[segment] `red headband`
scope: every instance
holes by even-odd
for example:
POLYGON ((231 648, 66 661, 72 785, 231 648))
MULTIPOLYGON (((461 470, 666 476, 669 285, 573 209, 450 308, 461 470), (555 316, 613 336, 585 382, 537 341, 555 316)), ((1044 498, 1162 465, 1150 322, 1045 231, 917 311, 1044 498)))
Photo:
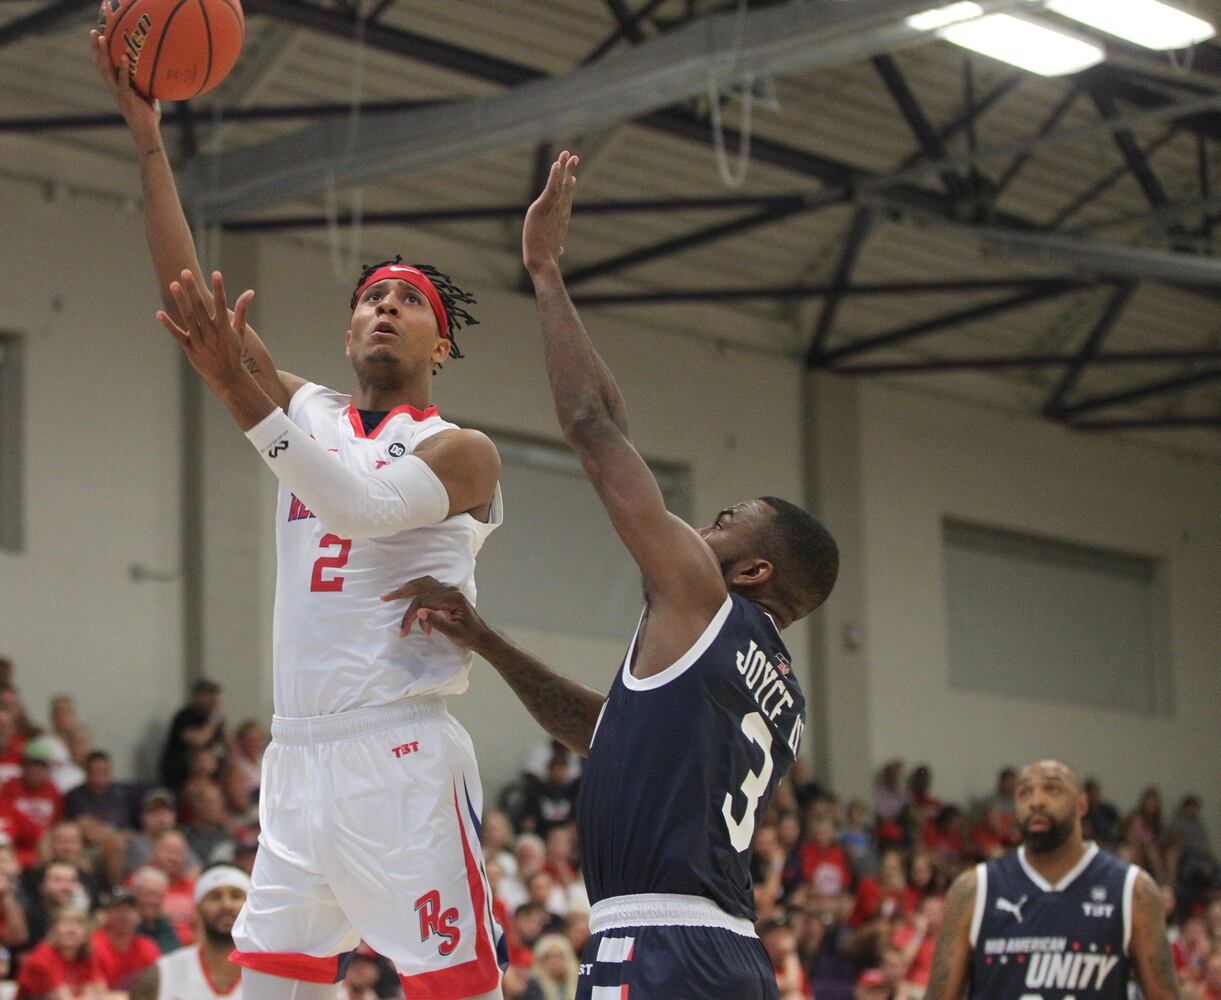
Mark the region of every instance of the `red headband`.
POLYGON ((423 293, 430 305, 436 317, 441 335, 447 337, 449 328, 448 317, 440 294, 428 276, 418 269, 404 264, 391 264, 378 269, 363 283, 357 292, 357 301, 369 287, 382 280, 393 279, 405 281, 423 293))

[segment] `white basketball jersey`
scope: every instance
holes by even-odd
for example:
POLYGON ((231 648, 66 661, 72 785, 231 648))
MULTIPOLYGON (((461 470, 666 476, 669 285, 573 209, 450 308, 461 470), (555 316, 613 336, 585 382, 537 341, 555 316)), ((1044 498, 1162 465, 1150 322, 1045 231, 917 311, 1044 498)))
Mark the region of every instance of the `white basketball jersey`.
MULTIPOLYGON (((473 657, 436 632, 426 637, 417 625, 406 639, 398 635, 406 602, 381 602, 380 595, 416 577, 430 575, 444 583, 459 587, 471 602, 475 601, 474 569, 476 553, 503 516, 498 487, 487 524, 463 513, 432 526, 408 530, 383 538, 350 540, 333 533, 281 484, 276 513, 278 569, 274 629, 274 712, 285 717, 317 716, 390 704, 411 696, 459 694, 466 690, 473 657)), ((357 472, 367 474, 412 453, 423 440, 456 426, 441 419, 434 406, 422 411, 406 405, 397 407, 367 436, 349 396, 309 383, 292 395, 288 417, 357 472)))
POLYGON ((156 1000, 218 1000, 223 997, 229 1000, 242 1000, 242 986, 240 976, 228 993, 219 992, 211 980, 202 962, 200 945, 178 949, 160 958, 156 964, 159 975, 159 986, 156 1000))

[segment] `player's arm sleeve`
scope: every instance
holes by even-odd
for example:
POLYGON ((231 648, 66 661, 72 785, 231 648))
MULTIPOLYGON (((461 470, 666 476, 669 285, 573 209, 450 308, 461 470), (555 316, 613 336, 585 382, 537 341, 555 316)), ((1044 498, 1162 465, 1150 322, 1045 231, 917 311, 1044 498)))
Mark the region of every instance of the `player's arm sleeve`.
POLYGON ((384 537, 405 530, 440 523, 449 513, 449 494, 438 476, 418 457, 406 456, 373 474, 363 475, 353 471, 289 419, 282 410, 275 410, 245 434, 277 478, 305 504, 330 531, 350 539, 384 537))

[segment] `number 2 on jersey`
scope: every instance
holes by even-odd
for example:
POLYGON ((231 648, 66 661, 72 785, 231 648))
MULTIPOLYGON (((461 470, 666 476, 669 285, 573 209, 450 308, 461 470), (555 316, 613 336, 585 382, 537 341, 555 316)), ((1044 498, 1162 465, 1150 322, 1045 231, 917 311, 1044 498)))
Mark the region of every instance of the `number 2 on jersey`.
POLYGON ((338 546, 339 550, 338 554, 319 557, 313 567, 310 588, 311 592, 335 592, 343 590, 344 576, 336 576, 326 579, 322 575, 324 570, 339 569, 346 565, 349 557, 352 541, 328 532, 320 539, 320 548, 327 549, 338 546))
POLYGON ((773 763, 771 755, 772 735, 761 714, 757 712, 742 717, 741 729, 748 739, 763 750, 763 765, 758 773, 749 770, 739 789, 746 800, 746 808, 741 821, 733 817, 733 795, 726 793, 722 810, 728 829, 732 846, 739 852, 745 851, 751 846, 756 820, 756 812, 759 800, 767 790, 773 769, 773 763))

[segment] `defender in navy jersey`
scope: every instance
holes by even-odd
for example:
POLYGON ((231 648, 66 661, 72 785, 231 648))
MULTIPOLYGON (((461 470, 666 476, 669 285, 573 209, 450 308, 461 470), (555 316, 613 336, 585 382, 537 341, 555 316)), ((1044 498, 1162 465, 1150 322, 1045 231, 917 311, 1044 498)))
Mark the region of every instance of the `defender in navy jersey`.
POLYGON ((1178 995, 1159 889, 1145 872, 1082 840, 1081 821, 1088 804, 1079 777, 1059 761, 1041 761, 1026 766, 1019 776, 1014 800, 1024 843, 1018 850, 964 873, 950 889, 944 928, 936 950, 926 1000, 958 1000, 963 996, 991 1000, 1127 1000, 1129 980, 1136 977, 1147 1000, 1170 1000, 1178 995))
POLYGON ((755 932, 750 860, 755 824, 798 751, 804 724, 804 699, 780 631, 821 605, 833 586, 839 561, 834 543, 824 527, 797 506, 769 496, 722 510, 714 522, 698 532, 667 511, 654 477, 628 440, 625 407, 617 385, 594 349, 566 293, 558 262, 566 234, 577 160, 565 151, 553 165, 546 189, 529 211, 523 235, 523 260, 534 282, 551 388, 561 426, 643 577, 647 606, 607 698, 557 675, 486 626, 457 590, 423 577, 386 596, 411 599, 403 624, 435 628, 488 659, 550 734, 587 758, 581 786, 578 816, 583 869, 593 908, 577 997, 584 1000, 762 1000, 777 996, 775 973, 755 932))

